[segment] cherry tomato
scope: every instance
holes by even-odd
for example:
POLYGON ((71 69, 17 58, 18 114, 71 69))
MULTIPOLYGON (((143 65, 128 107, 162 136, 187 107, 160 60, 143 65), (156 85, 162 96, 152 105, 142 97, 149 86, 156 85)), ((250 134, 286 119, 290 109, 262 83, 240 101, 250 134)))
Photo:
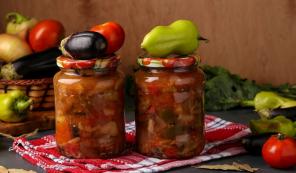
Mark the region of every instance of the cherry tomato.
POLYGON ((123 28, 118 24, 114 22, 106 22, 106 23, 99 25, 95 25, 89 30, 97 32, 103 35, 106 39, 108 43, 107 50, 106 54, 111 54, 115 52, 119 49, 120 49, 124 42, 125 36, 125 34, 123 28))
POLYGON ((44 51, 45 50, 53 47, 57 47, 59 44, 64 35, 64 28, 62 24, 58 21, 49 19, 45 20, 43 20, 38 23, 33 27, 29 33, 29 43, 32 49, 36 52, 44 51))
POLYGON ((269 138, 265 143, 263 146, 262 151, 262 156, 266 163, 272 167, 277 168, 287 168, 292 167, 296 165, 296 140, 290 137, 285 137, 281 134, 277 135, 274 135, 269 138))

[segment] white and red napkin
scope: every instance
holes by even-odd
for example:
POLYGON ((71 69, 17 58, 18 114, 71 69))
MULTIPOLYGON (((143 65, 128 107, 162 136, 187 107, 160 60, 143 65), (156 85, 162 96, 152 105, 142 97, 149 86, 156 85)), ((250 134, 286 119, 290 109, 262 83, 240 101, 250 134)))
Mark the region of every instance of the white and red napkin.
MULTIPOLYGON (((49 173, 58 173, 62 172, 77 173, 98 173, 105 172, 137 173, 156 172, 163 171, 182 166, 191 165, 210 160, 236 155, 245 152, 239 140, 243 137, 249 135, 250 131, 248 127, 244 125, 226 121, 215 116, 207 115, 205 119, 206 138, 207 142, 202 154, 193 158, 184 160, 179 160, 159 159, 145 156, 135 152, 131 152, 126 155, 111 159, 101 160, 103 159, 71 159, 60 155, 57 150, 54 136, 52 135, 45 136, 39 139, 29 140, 22 137, 15 140, 13 144, 12 149, 32 164, 41 167, 49 173)), ((126 136, 128 141, 134 141, 135 133, 135 122, 126 123, 126 136)))

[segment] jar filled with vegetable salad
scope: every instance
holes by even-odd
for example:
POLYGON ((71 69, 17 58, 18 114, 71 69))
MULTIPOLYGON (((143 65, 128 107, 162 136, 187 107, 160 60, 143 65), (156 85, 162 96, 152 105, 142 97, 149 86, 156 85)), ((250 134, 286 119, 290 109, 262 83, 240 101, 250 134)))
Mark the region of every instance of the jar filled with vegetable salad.
MULTIPOLYGON (((116 70, 116 66, 112 67, 105 67, 106 69, 97 70, 89 69, 71 69, 61 65, 61 71, 56 74, 54 79, 55 97, 56 121, 56 139, 59 150, 61 153, 67 156, 77 158, 107 158, 117 155, 123 151, 125 137, 124 128, 124 115, 123 82, 123 74, 116 70)), ((58 63, 62 64, 70 60, 63 57, 58 57, 58 63)), ((112 60, 113 61, 119 61, 115 55, 112 60)), ((117 64, 108 59, 109 63, 117 64)))
POLYGON ((204 91, 205 77, 203 72, 198 66, 199 59, 192 54, 198 46, 198 32, 196 27, 191 21, 185 20, 179 20, 167 26, 158 26, 152 29, 145 37, 141 45, 142 49, 146 50, 146 55, 137 59, 140 68, 135 75, 135 83, 137 92, 136 103, 136 148, 142 154, 154 157, 168 159, 184 159, 199 155, 202 151, 205 145, 204 126, 204 91))
POLYGON ((204 112, 203 105, 204 83, 204 75, 202 71, 196 67, 194 57, 177 58, 173 64, 181 63, 180 66, 168 67, 164 66, 160 67, 156 67, 154 63, 166 61, 174 61, 171 59, 139 58, 138 61, 141 67, 135 76, 137 91, 136 122, 136 128, 137 148, 140 153, 151 156, 161 158, 167 158, 180 159, 192 157, 198 155, 203 149, 205 143, 204 134, 204 112))
POLYGON ((62 155, 72 158, 108 158, 120 155, 124 151, 125 139, 124 116, 124 75, 116 69, 120 61, 120 57, 114 54, 106 55, 106 46, 107 40, 99 33, 87 31, 71 35, 70 37, 64 39, 61 44, 63 55, 57 58, 57 64, 62 70, 56 74, 54 78, 54 82, 56 118, 56 132, 55 136, 58 149, 62 155))

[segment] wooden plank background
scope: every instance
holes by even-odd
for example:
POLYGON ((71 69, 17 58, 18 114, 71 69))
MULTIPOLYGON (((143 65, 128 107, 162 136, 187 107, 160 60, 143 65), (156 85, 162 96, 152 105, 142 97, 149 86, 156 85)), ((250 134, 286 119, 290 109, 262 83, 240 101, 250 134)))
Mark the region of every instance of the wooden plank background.
MULTIPOLYGON (((153 26, 161 24, 165 25, 177 19, 190 19, 197 23, 203 36, 209 39, 211 43, 201 45, 199 53, 203 58, 203 62, 208 64, 224 66, 232 71, 250 79, 253 79, 263 83, 269 82, 274 84, 287 83, 296 83, 296 79, 295 75, 296 69, 296 0, 111 0, 11 0, 0 0, 0 17, 4 17, 7 12, 14 11, 18 11, 29 16, 34 16, 40 19, 49 18, 57 19, 64 23, 68 34, 78 31, 87 30, 90 26, 112 20, 116 21, 123 25, 126 32, 126 42, 119 52, 123 58, 122 67, 125 72, 129 73, 135 64, 135 60, 141 51, 139 46, 143 37, 153 26)), ((4 22, 0 19, 0 27, 2 32, 4 27, 4 22)))

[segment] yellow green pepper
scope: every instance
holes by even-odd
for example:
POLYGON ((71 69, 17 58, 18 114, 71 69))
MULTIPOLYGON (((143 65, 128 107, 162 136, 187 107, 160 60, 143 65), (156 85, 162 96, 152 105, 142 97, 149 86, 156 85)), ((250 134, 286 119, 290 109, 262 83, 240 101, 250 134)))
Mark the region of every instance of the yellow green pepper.
MULTIPOLYGON (((291 99, 283 97, 274 92, 264 91, 257 93, 253 101, 254 106, 256 111, 257 111, 261 118, 265 119, 270 117, 272 113, 272 112, 274 109, 276 113, 277 111, 275 110, 287 110, 287 108, 291 108, 296 107, 296 100, 291 99)), ((286 113, 283 111, 279 111, 284 113, 286 113)))
POLYGON ((262 91, 255 95, 254 102, 256 111, 262 110, 265 109, 271 109, 282 108, 286 108, 295 107, 296 105, 296 100, 291 99, 287 98, 281 96, 276 93, 272 92, 262 91))
POLYGON ((287 118, 283 116, 278 116, 274 118, 267 120, 268 119, 251 120, 250 123, 250 128, 252 132, 252 133, 256 134, 275 133, 281 133, 291 137, 295 137, 296 135, 296 123, 287 118))
POLYGON ((198 48, 199 44, 199 38, 200 38, 197 26, 191 21, 187 20, 178 20, 167 26, 157 26, 152 29, 144 38, 141 44, 141 48, 145 50, 150 56, 157 57, 166 57, 171 54, 186 55, 191 54, 198 48))
POLYGON ((21 121, 26 118, 26 116, 32 101, 25 95, 25 93, 19 90, 15 90, 4 94, 0 94, 0 120, 7 122, 17 122, 21 121))

